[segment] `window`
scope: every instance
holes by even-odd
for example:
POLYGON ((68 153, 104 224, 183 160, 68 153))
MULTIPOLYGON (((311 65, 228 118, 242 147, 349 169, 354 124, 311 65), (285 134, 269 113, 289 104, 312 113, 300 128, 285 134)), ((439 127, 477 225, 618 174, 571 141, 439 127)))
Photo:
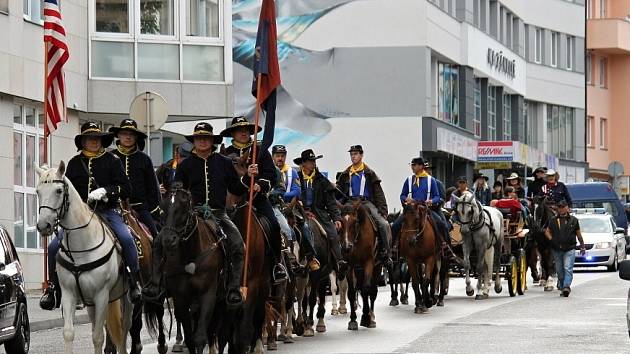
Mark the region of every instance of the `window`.
POLYGON ((573 68, 574 47, 574 44, 575 38, 571 36, 567 36, 566 55, 566 69, 568 70, 572 70, 573 68))
POLYGON ((606 18, 607 16, 607 0, 600 0, 600 18, 606 18))
POLYGON ((481 79, 475 77, 474 90, 474 109, 473 126, 473 130, 475 137, 481 137, 481 79))
POLYGON ((558 140, 558 154, 559 158, 566 158, 566 145, 567 127, 566 123, 567 113, 567 107, 559 107, 559 128, 558 135, 559 139, 558 140))
POLYGON ((559 34, 556 32, 552 32, 551 41, 551 66, 556 67, 558 63, 558 58, 559 34))
POLYGON ((593 139, 593 134, 595 130, 595 121, 593 116, 587 116, 586 133, 586 139, 587 147, 592 147, 595 145, 593 139))
POLYGON ((608 74, 607 67, 607 58, 600 58, 599 67, 599 83, 600 87, 605 88, 607 88, 607 72, 608 74))
POLYGON ((438 63, 438 118, 439 118, 453 125, 459 125, 459 84, 458 80, 459 76, 459 67, 455 65, 443 63, 438 63))
POLYGON ((507 94, 503 94, 503 115, 502 119, 503 123, 503 140, 508 141, 512 141, 512 114, 511 95, 507 94))
POLYGON ((496 87, 492 86, 488 86, 488 125, 488 135, 487 140, 491 141, 495 141, 497 137, 496 136, 496 87))
POLYGON ((512 29, 513 25, 512 20, 512 16, 509 12, 506 16, 506 25, 505 23, 506 31, 506 36, 505 40, 507 48, 512 48, 512 38, 513 40, 512 33, 512 29))
POLYGON ((586 3, 587 11, 587 19, 591 19, 593 16, 593 11, 592 6, 593 8, 593 1, 591 0, 587 0, 587 5, 586 3))
POLYGON ((223 29, 223 0, 89 0, 94 2, 93 10, 91 14, 90 78, 106 78, 138 80, 185 81, 202 82, 225 82, 225 51, 231 49, 224 46, 223 29))
POLYGON ((575 122, 575 108, 567 108, 566 111, 566 153, 565 155, 567 159, 575 159, 574 148, 574 138, 575 134, 574 130, 575 122))
POLYGON ((556 106, 547 105, 547 130, 548 134, 547 139, 547 145, 548 153, 558 156, 559 158, 574 159, 575 155, 574 150, 575 132, 574 133, 575 121, 575 109, 570 107, 556 106))
POLYGON ((525 100, 523 107, 523 116, 525 136, 524 142, 529 145, 533 147, 538 148, 538 143, 537 139, 538 135, 537 128, 538 127, 537 120, 537 104, 534 102, 525 100))
POLYGON ((593 75, 592 71, 592 67, 593 55, 590 55, 590 54, 586 56, 586 61, 585 59, 586 65, 585 73, 586 77, 586 80, 587 84, 593 84, 592 75, 593 75))
POLYGON ((513 29, 512 31, 513 35, 512 44, 514 50, 518 52, 519 48, 518 48, 521 42, 521 40, 519 37, 520 33, 519 26, 519 20, 516 16, 515 18, 514 16, 512 24, 513 29))
POLYGON ((486 21, 487 17, 487 0, 480 0, 480 30, 485 32, 487 29, 486 21))
POLYGON ((36 108, 24 105, 13 105, 13 140, 14 162, 14 239, 15 246, 19 248, 37 249, 43 246, 40 242, 40 238, 36 230, 36 221, 38 212, 36 190, 36 174, 35 167, 45 163, 44 159, 43 116, 36 108))
POLYGON ((542 62, 542 53, 543 47, 542 43, 543 39, 543 33, 542 29, 538 28, 535 29, 534 48, 534 61, 539 64, 542 62))
POLYGON ((39 24, 43 24, 43 4, 44 0, 23 0, 23 17, 27 20, 39 24))
POLYGON ((608 139, 607 141, 608 136, 607 125, 607 119, 605 118, 600 118, 599 131, 599 135, 600 149, 607 149, 608 145, 608 139))

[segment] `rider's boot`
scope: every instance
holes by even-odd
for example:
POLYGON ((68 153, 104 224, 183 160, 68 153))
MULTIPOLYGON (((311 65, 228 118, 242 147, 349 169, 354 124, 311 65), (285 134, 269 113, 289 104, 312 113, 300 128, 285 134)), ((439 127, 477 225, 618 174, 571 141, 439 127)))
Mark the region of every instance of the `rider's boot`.
POLYGON ((272 271, 273 283, 276 284, 282 283, 288 279, 288 273, 282 261, 282 259, 274 254, 274 262, 275 264, 272 271))
POLYGON ((340 244, 337 240, 328 239, 331 248, 333 259, 334 265, 334 269, 337 274, 338 279, 343 280, 348 270, 348 265, 346 261, 342 259, 341 248, 340 244))
POLYGON ((382 232, 378 232, 377 238, 378 240, 379 254, 378 256, 383 265, 389 269, 393 266, 393 262, 391 256, 391 251, 389 245, 387 241, 387 234, 383 234, 382 232))
POLYGON ((227 289, 226 301, 229 307, 237 307, 241 305, 243 301, 243 297, 240 288, 241 277, 243 269, 243 258, 242 254, 238 255, 237 252, 231 252, 230 256, 231 262, 230 272, 228 280, 227 289))
POLYGON ((139 271, 133 272, 132 272, 128 269, 127 268, 129 279, 128 277, 129 285, 129 295, 131 302, 135 304, 139 303, 142 299, 141 289, 139 283, 138 278, 139 280, 139 271))
POLYGON ((40 299, 40 306, 43 310, 47 310, 51 311, 60 306, 61 300, 61 291, 58 280, 56 272, 52 271, 49 275, 46 289, 40 299))
POLYGON ((321 265, 318 259, 316 258, 315 253, 316 253, 314 247, 313 235, 307 225, 304 222, 301 226, 301 231, 302 235, 301 242, 301 247, 304 249, 305 255, 308 261, 307 265, 310 271, 316 271, 320 269, 321 265))

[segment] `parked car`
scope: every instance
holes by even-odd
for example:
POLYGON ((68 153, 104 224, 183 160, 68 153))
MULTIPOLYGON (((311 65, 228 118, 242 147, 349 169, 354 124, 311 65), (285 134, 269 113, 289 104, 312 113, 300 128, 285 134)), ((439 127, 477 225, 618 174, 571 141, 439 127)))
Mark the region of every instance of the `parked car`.
POLYGON ((30 327, 24 281, 22 268, 16 251, 8 232, 4 228, 0 226, 0 343, 4 344, 7 353, 16 354, 25 354, 29 352, 30 344, 30 327))
POLYGON ((628 234, 628 219, 625 212, 625 207, 611 185, 605 182, 589 182, 587 183, 568 184, 567 187, 573 203, 572 208, 604 208, 607 212, 614 217, 617 226, 624 229, 624 234, 626 237, 626 245, 630 248, 630 237, 628 234))
MULTIPOLYGON (((625 260, 619 263, 619 276, 621 279, 630 281, 630 260, 625 260)), ((630 289, 628 290, 627 311, 626 315, 627 321, 627 325, 629 337, 630 335, 630 289)))
MULTIPOLYGON (((619 262, 626 258, 626 242, 623 229, 617 227, 614 218, 602 208, 599 209, 573 209, 574 215, 578 219, 582 235, 586 248, 586 253, 584 256, 576 255, 575 266, 583 267, 600 266, 606 266, 609 271, 617 271, 619 262)), ((579 244, 575 249, 579 251, 579 244)))

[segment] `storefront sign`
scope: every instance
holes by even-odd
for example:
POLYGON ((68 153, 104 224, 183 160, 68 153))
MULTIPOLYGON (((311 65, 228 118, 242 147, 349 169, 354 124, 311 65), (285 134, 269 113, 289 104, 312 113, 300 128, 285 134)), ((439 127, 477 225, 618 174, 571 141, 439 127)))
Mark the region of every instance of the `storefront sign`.
POLYGON ((477 154, 478 158, 477 159, 478 162, 500 162, 513 161, 514 155, 514 147, 512 141, 483 141, 478 143, 477 154))
POLYGON ((493 69, 498 71, 512 78, 516 77, 516 60, 511 60, 504 56, 503 51, 496 52, 496 51, 488 47, 487 56, 487 62, 493 69))
POLYGON ((474 164, 474 169, 478 170, 495 169, 511 169, 512 167, 512 163, 510 162, 478 162, 474 164))
POLYGON ((437 150, 452 154, 472 161, 477 161, 477 140, 467 137, 447 129, 438 127, 437 130, 437 150))

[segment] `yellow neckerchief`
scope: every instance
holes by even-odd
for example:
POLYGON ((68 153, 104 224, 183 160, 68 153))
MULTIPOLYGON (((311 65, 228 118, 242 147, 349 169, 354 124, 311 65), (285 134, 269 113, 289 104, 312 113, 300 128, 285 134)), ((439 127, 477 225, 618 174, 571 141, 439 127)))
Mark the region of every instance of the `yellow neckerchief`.
POLYGON ((91 152, 84 149, 82 150, 82 154, 87 157, 90 158, 92 158, 97 157, 101 155, 106 151, 102 148, 97 152, 91 152))
POLYGON ((232 145, 237 148, 241 150, 249 147, 253 144, 253 140, 251 140, 244 144, 239 142, 234 139, 232 139, 232 145))
POLYGON ((349 174, 351 178, 353 175, 357 175, 358 176, 360 172, 363 172, 366 166, 365 165, 362 161, 361 164, 355 169, 354 165, 351 165, 349 168, 349 174))
POLYGON ((286 162, 280 170, 282 176, 282 180, 285 181, 288 176, 287 177, 287 173, 290 169, 290 167, 286 162))
POLYGON ((127 148, 121 145, 122 144, 117 144, 117 149, 120 153, 124 155, 128 155, 136 151, 137 150, 137 146, 135 144, 133 147, 129 148, 127 148))
POLYGON ((425 177, 429 177, 430 175, 425 171, 420 172, 422 173, 416 174, 415 175, 416 179, 415 183, 419 188, 419 184, 420 178, 425 177))
POLYGON ((305 183, 308 188, 310 183, 310 187, 312 188, 314 178, 316 174, 316 170, 314 169, 311 175, 307 175, 303 169, 302 170, 303 177, 306 183, 305 183))

